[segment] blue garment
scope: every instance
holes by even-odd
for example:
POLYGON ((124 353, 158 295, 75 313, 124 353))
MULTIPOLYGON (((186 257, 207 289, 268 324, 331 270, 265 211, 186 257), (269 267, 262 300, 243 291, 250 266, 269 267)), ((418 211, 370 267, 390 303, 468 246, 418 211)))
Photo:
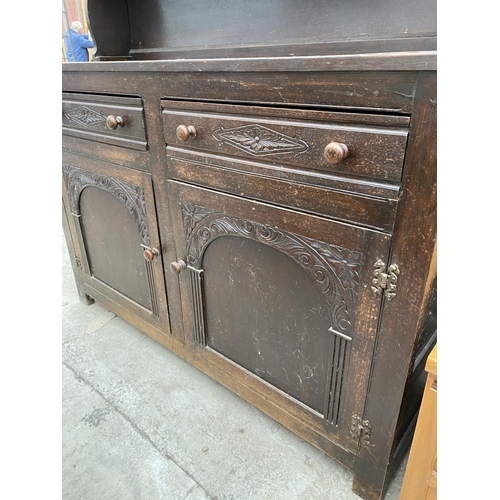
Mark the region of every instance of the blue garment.
POLYGON ((88 62, 89 60, 88 48, 93 48, 94 46, 93 42, 89 38, 88 34, 79 34, 71 29, 69 31, 71 35, 72 45, 67 31, 65 35, 66 53, 66 57, 68 62, 88 62), (74 48, 74 57, 73 54, 73 50, 74 48))

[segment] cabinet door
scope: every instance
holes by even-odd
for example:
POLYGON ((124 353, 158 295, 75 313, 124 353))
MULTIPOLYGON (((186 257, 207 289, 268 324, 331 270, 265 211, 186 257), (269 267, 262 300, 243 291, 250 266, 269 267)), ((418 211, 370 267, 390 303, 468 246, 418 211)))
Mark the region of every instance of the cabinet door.
POLYGON ((387 258, 390 237, 383 233, 224 194, 174 181, 168 181, 178 261, 171 264, 172 271, 179 273, 185 330, 193 344, 200 347, 199 355, 240 380, 285 411, 347 449, 355 451, 359 444, 357 436, 351 436, 352 419, 363 412, 380 303, 370 288, 375 261, 387 258))
POLYGON ((65 190, 65 200, 71 214, 70 225, 78 243, 79 258, 86 293, 130 321, 130 314, 164 331, 169 331, 169 325, 163 274, 162 257, 155 212, 151 179, 149 174, 97 161, 85 159, 82 167, 63 163, 63 178, 65 190))

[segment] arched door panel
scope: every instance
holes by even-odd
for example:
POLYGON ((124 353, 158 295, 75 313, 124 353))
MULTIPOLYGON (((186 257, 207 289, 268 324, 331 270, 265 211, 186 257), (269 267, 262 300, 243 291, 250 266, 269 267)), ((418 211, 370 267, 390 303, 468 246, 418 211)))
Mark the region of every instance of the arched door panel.
POLYGON ((152 304, 148 281, 147 266, 141 247, 141 242, 136 223, 123 202, 105 190, 90 186, 85 188, 80 194, 80 209, 82 232, 90 274, 94 277, 147 309, 152 310, 152 304))
POLYGON ((325 386, 331 338, 328 305, 313 281, 305 271, 301 271, 290 257, 269 245, 240 237, 228 236, 214 241, 208 246, 203 258, 205 311, 206 315, 206 342, 208 346, 323 415, 325 400, 325 386))

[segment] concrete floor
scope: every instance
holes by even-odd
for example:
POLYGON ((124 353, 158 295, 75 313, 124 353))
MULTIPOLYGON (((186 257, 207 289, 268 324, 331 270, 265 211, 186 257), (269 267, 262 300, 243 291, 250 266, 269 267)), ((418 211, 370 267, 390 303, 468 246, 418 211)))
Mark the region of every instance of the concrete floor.
MULTIPOLYGON (((88 307, 79 302, 66 246, 63 238, 63 287, 62 320, 63 398, 62 499, 67 500, 200 500, 204 499, 233 500, 359 500, 351 490, 353 474, 318 450, 144 334, 98 304, 88 307)), ((390 486, 385 499, 392 500, 399 498, 406 462, 405 458, 390 486)))

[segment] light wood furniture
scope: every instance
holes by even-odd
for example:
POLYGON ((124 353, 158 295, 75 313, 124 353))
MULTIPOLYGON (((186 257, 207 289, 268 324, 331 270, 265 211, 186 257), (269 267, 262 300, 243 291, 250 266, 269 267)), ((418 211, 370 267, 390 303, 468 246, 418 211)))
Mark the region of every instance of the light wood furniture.
POLYGON ((435 500, 437 496, 437 344, 429 355, 425 368, 428 373, 423 399, 407 466, 401 493, 400 500, 435 500))
POLYGON ((161 0, 88 0, 90 28, 97 47, 97 63, 64 64, 62 103, 64 224, 79 293, 84 303, 98 301, 353 471, 355 493, 368 500, 381 498, 413 431, 425 381, 424 362, 436 339, 436 275, 433 257, 436 239, 436 17, 434 0, 358 1, 355 8, 343 0, 206 2, 161 0))

